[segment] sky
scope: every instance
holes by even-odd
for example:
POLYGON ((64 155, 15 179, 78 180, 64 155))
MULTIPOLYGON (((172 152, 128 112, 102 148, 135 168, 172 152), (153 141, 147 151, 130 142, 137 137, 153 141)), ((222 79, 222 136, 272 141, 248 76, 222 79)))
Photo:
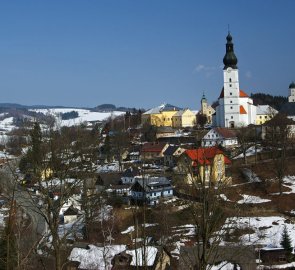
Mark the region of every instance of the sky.
POLYGON ((223 85, 223 62, 228 25, 232 35, 239 67, 240 88, 249 94, 259 92, 287 96, 289 84, 295 80, 295 34, 294 19, 295 1, 291 0, 278 1, 232 0, 223 1, 169 0, 54 0, 47 1, 34 0, 2 0, 0 4, 0 103, 17 103, 27 105, 57 105, 87 107, 94 107, 103 103, 148 109, 166 102, 183 108, 200 109, 200 101, 204 91, 209 103, 216 101, 223 85))

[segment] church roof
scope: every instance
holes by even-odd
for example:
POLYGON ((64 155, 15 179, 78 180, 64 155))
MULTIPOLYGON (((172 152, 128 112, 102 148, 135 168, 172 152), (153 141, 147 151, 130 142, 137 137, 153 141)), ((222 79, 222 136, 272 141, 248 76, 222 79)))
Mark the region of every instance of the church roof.
POLYGON ((295 88, 295 82, 294 81, 289 85, 289 89, 291 89, 295 88))
MULTIPOLYGON (((245 97, 249 97, 244 91, 240 89, 239 92, 239 97, 241 98, 245 97)), ((221 92, 219 98, 224 98, 224 87, 223 87, 221 92)))
POLYGON ((247 114, 246 110, 245 109, 241 104, 240 106, 240 114, 247 114))

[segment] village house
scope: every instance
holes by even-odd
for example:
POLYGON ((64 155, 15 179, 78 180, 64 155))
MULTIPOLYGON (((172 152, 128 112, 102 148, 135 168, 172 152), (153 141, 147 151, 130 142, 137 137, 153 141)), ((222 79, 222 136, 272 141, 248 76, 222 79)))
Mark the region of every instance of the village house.
POLYGON ((202 148, 187 150, 181 155, 177 163, 178 171, 186 175, 185 180, 188 184, 192 184, 198 177, 202 181, 208 182, 210 181, 214 182, 225 181, 230 181, 230 178, 226 177, 226 165, 231 163, 231 162, 218 147, 209 147, 207 148, 202 148))
POLYGON ((141 178, 141 171, 136 167, 128 167, 123 173, 121 177, 121 180, 122 184, 134 184, 136 180, 136 179, 141 178))
POLYGON ((180 110, 172 116, 172 126, 173 128, 177 128, 194 127, 196 124, 196 115, 192 111, 188 109, 183 109, 185 110, 180 110))
POLYGON ((159 159, 163 157, 163 152, 167 149, 168 145, 169 144, 156 142, 154 143, 146 143, 142 145, 141 154, 141 158, 142 160, 146 160, 159 159))
POLYGON ((219 145, 225 148, 228 148, 233 147, 238 145, 238 141, 236 133, 234 130, 226 128, 212 128, 202 139, 201 143, 202 147, 208 147, 217 146, 219 145))
POLYGON ((144 178, 136 181, 136 182, 131 188, 131 198, 134 202, 138 202, 141 203, 145 202, 149 205, 154 205, 158 204, 161 198, 165 198, 173 196, 173 188, 169 180, 165 177, 147 177, 149 178, 144 178))
POLYGON ((166 150, 165 150, 163 154, 164 158, 164 166, 167 166, 171 168, 175 166, 177 161, 177 159, 180 155, 182 153, 186 150, 176 145, 169 145, 166 150))

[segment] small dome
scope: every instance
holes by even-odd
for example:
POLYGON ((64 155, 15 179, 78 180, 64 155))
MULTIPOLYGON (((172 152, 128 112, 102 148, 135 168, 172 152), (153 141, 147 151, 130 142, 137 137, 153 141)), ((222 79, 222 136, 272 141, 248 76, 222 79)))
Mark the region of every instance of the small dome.
POLYGON ((294 81, 289 85, 289 89, 291 89, 295 88, 295 84, 294 81))
POLYGON ((235 56, 234 52, 227 52, 223 59, 223 62, 226 67, 231 67, 236 68, 237 63, 238 61, 236 55, 235 56))
POLYGON ((230 33, 229 32, 226 38, 227 42, 231 42, 232 41, 232 37, 230 33))

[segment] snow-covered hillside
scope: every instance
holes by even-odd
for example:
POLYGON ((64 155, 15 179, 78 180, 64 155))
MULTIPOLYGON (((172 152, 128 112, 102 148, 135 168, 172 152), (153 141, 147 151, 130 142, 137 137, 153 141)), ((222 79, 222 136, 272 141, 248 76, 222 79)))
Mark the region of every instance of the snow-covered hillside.
POLYGON ((42 113, 46 115, 50 115, 54 116, 58 125, 63 126, 69 126, 78 125, 82 123, 89 122, 99 121, 103 121, 109 118, 110 117, 115 117, 123 114, 125 113, 120 111, 108 112, 94 112, 87 109, 65 108, 53 108, 49 109, 38 109, 30 110, 37 112, 42 113), (70 112, 74 111, 78 113, 78 117, 74 119, 64 120, 61 119, 61 114, 70 112))

